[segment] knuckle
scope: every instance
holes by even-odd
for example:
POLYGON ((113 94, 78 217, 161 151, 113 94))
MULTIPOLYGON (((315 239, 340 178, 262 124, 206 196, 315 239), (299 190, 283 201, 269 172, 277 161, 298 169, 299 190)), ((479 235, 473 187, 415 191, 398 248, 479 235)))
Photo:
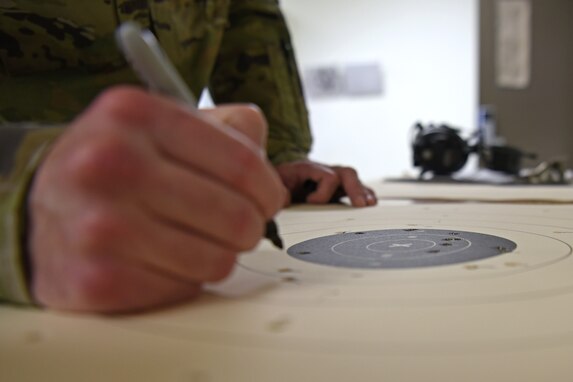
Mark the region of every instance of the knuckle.
POLYGON ((125 240, 129 233, 127 226, 122 220, 118 214, 106 208, 95 208, 86 213, 74 226, 75 243, 83 254, 96 254, 109 250, 113 243, 117 243, 121 240, 125 240))
POLYGON ((344 169, 344 171, 347 175, 348 176, 354 179, 356 179, 358 178, 358 174, 357 172, 354 168, 350 168, 348 167, 344 169))
POLYGON ((149 116, 149 112, 154 109, 150 107, 151 100, 151 96, 144 91, 135 87, 123 86, 117 86, 104 91, 96 100, 93 107, 102 111, 113 119, 133 125, 145 124, 149 116))
POLYGON ((254 174, 260 174, 261 170, 261 159, 257 153, 245 146, 238 146, 231 159, 235 165, 233 167, 233 171, 230 176, 230 185, 241 190, 247 190, 254 178, 254 174))
POLYGON ((261 109, 257 105, 253 104, 249 104, 244 107, 242 113, 243 111, 243 117, 248 124, 260 132, 266 131, 267 127, 267 121, 261 109))
POLYGON ((225 251, 218 254, 213 261, 211 265, 210 269, 207 273, 205 280, 207 282, 215 282, 220 281, 224 279, 229 276, 233 269, 236 261, 236 253, 229 251, 225 251))
POLYGON ((351 177, 355 178, 359 177, 357 172, 354 168, 350 167, 342 166, 335 166, 333 169, 343 177, 351 177))
POLYGON ((228 231, 230 232, 228 240, 241 250, 246 250, 251 249, 257 244, 261 237, 264 223, 262 218, 255 208, 254 206, 245 203, 242 205, 238 204, 230 214, 229 225, 228 231))
POLYGON ((93 256, 79 259, 73 263, 73 271, 66 279, 65 287, 66 291, 64 298, 64 308, 73 310, 108 313, 120 310, 127 306, 126 293, 130 287, 125 281, 125 272, 112 259, 93 256))
POLYGON ((289 192, 286 187, 284 187, 281 183, 277 185, 276 191, 271 194, 273 198, 272 208, 270 211, 270 215, 266 216, 270 218, 273 216, 284 207, 285 203, 289 200, 290 196, 289 192))
POLYGON ((356 175, 357 173, 357 172, 354 168, 350 167, 343 167, 342 170, 343 171, 347 173, 352 175, 356 175))
POLYGON ((78 180, 82 181, 91 176, 91 174, 96 174, 100 172, 101 154, 102 149, 100 145, 92 144, 80 147, 71 154, 71 156, 67 162, 66 168, 68 177, 73 180, 78 180))
POLYGON ((117 301, 119 298, 119 292, 121 288, 121 278, 117 271, 113 267, 106 263, 101 261, 91 261, 83 267, 80 273, 76 275, 71 286, 73 293, 73 305, 84 309, 96 311, 106 311, 112 306, 118 305, 117 301))
POLYGON ((91 187, 121 185, 128 181, 131 184, 139 178, 142 174, 142 160, 139 155, 129 144, 125 139, 113 135, 98 140, 76 149, 67 162, 67 177, 81 185, 91 187))
POLYGON ((328 172, 324 174, 322 181, 323 182, 326 184, 335 184, 339 183, 340 180, 339 175, 333 172, 328 172))

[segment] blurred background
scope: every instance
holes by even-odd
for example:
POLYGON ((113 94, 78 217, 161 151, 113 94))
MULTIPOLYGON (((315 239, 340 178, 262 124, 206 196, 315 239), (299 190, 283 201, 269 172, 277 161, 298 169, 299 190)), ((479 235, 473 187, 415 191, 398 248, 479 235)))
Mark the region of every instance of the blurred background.
POLYGON ((477 116, 478 94, 478 0, 362 0, 347 1, 337 0, 282 0, 281 4, 291 30, 295 50, 305 86, 314 140, 312 159, 331 164, 342 164, 354 166, 365 180, 373 180, 388 176, 398 176, 412 168, 410 144, 410 130, 415 122, 447 122, 461 127, 474 128, 477 116), (362 67, 379 71, 380 92, 344 92, 344 80, 353 81, 344 77, 347 67, 362 67), (315 84, 313 74, 320 74, 321 69, 325 75, 325 88, 332 84, 332 92, 311 88, 315 84), (338 82, 325 74, 338 70, 342 80, 338 82))
POLYGON ((280 0, 289 25, 306 95, 314 138, 311 158, 319 162, 354 166, 366 181, 416 175, 421 171, 413 167, 412 133, 414 124, 445 124, 459 129, 460 136, 466 140, 477 130, 483 104, 493 113, 493 128, 499 143, 537 154, 537 159, 525 159, 523 166, 533 167, 541 161, 562 161, 567 168, 573 168, 573 0, 353 0, 280 0))

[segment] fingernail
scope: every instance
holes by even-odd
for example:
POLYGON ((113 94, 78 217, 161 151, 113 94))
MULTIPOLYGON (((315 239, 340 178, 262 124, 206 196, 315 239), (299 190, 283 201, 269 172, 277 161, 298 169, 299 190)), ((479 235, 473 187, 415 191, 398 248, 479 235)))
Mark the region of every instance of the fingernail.
POLYGON ((373 195, 369 194, 366 196, 368 204, 371 205, 376 204, 377 200, 373 195))

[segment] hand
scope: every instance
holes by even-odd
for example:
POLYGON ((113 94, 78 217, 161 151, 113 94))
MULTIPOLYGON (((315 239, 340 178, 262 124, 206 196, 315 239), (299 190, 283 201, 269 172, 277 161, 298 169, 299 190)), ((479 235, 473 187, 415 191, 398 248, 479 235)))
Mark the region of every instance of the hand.
POLYGON ((319 204, 330 203, 339 201, 342 196, 348 196, 353 206, 358 207, 372 206, 377 204, 377 200, 373 191, 361 183, 355 170, 349 167, 333 166, 328 166, 307 160, 279 164, 276 169, 285 185, 291 194, 291 202, 296 203, 308 203, 319 204))
POLYGON ((279 177, 268 162, 261 146, 266 134, 266 121, 255 107, 237 105, 217 108, 209 111, 191 112, 184 105, 132 88, 116 88, 107 91, 73 122, 56 143, 36 174, 29 200, 29 250, 32 269, 32 293, 37 302, 49 308, 98 312, 119 312, 139 310, 192 298, 199 293, 201 283, 220 280, 229 274, 239 252, 253 248, 261 238, 266 223, 283 205, 286 192, 279 177))

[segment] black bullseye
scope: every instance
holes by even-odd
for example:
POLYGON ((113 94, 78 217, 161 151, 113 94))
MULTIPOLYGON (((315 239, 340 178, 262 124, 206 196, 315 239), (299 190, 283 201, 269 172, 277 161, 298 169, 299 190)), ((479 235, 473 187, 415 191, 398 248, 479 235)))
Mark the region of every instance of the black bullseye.
POLYGON ((363 232, 348 232, 336 235, 316 238, 299 243, 289 248, 287 253, 297 259, 313 263, 338 267, 356 268, 391 269, 440 266, 474 261, 489 258, 511 252, 518 246, 509 240, 496 236, 472 232, 429 229, 392 229, 363 232))

